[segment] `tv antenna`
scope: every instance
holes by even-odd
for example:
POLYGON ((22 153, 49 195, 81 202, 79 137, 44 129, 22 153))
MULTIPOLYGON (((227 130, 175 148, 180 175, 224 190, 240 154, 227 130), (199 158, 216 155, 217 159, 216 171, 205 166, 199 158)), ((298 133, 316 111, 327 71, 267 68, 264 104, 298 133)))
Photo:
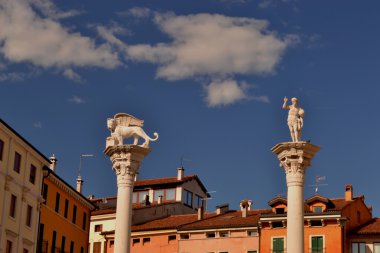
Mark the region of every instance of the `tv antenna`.
POLYGON ((317 175, 316 177, 315 184, 310 186, 315 187, 315 193, 318 193, 319 187, 322 186, 326 186, 329 184, 327 184, 322 183, 320 182, 326 180, 326 176, 319 176, 317 175))
POLYGON ((185 161, 186 162, 190 162, 191 164, 192 160, 189 159, 184 157, 185 156, 181 156, 180 161, 180 166, 183 167, 185 161))

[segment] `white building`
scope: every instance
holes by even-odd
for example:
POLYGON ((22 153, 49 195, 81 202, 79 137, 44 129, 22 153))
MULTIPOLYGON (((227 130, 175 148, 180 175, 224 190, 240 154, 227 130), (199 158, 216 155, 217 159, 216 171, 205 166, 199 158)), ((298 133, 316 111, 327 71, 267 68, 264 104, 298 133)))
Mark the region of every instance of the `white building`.
POLYGON ((40 198, 43 175, 43 166, 48 167, 50 163, 48 159, 22 137, 2 120, 0 118, 0 252, 9 253, 19 253, 17 252, 29 253, 36 252, 39 217, 40 198))
MULTIPOLYGON (((205 187, 197 175, 185 176, 182 166, 178 171, 177 177, 173 177, 149 179, 139 180, 135 181, 133 196, 133 200, 132 225, 142 223, 151 220, 158 219, 175 214, 186 214, 197 213, 197 209, 202 207, 206 208, 204 200, 209 197, 205 187)), ((107 248, 113 248, 116 213, 116 197, 92 199, 93 203, 98 206, 98 210, 92 212, 90 224, 89 249, 89 253, 105 253, 107 248)))

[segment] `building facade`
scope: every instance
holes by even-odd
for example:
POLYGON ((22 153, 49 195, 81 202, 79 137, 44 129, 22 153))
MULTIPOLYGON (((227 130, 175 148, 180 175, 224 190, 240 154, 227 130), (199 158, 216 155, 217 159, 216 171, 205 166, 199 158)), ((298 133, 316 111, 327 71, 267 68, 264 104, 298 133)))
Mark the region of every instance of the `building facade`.
MULTIPOLYGON (((184 176, 184 168, 180 167, 177 172, 177 177, 171 177, 151 179, 136 180, 134 186, 133 197, 132 224, 134 225, 160 219, 170 215, 181 214, 195 214, 199 208, 205 209, 205 199, 208 197, 207 190, 197 175, 184 176)), ((92 201, 99 209, 91 213, 91 218, 89 246, 89 252, 94 253, 105 253, 107 248, 113 249, 113 240, 115 227, 116 213, 116 197, 102 198, 92 199, 92 201)))
MULTIPOLYGON (((350 252, 350 244, 347 238, 350 231, 372 220, 371 210, 364 202, 364 196, 353 197, 353 189, 351 185, 345 187, 345 198, 332 198, 330 199, 320 195, 315 195, 305 200, 304 227, 304 252, 315 253, 319 253, 332 252, 336 253, 343 252, 350 252)), ((267 203, 272 207, 271 213, 267 214, 263 214, 260 218, 260 252, 282 253, 287 251, 286 247, 287 205, 286 198, 280 197, 276 197, 267 203)))
POLYGON ((52 168, 45 168, 44 171, 45 176, 43 182, 43 187, 42 191, 43 201, 41 205, 41 215, 39 229, 39 234, 38 253, 66 252, 75 253, 88 253, 88 246, 91 211, 95 209, 94 204, 73 188, 57 175, 52 168))
POLYGON ((0 219, 0 252, 11 253, 21 252, 26 253, 36 252, 39 219, 40 197, 43 174, 43 168, 49 166, 50 161, 8 125, 0 119, 0 219))

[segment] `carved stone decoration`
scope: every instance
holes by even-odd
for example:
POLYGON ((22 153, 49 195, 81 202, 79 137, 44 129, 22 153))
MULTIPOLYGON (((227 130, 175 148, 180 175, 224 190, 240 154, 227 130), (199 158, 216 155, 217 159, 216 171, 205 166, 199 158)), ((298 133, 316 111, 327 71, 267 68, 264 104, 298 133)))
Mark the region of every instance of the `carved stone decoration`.
POLYGON ((107 119, 107 126, 111 133, 111 136, 107 138, 106 143, 106 147, 117 145, 123 145, 123 140, 129 138, 134 138, 133 144, 138 145, 139 138, 144 139, 144 143, 139 146, 144 147, 149 147, 149 141, 157 141, 159 137, 157 132, 154 133, 155 138, 149 137, 142 128, 144 121, 137 118, 131 115, 124 113, 118 113, 112 118, 107 119))
POLYGON ((113 119, 108 119, 107 122, 108 127, 111 132, 111 136, 107 138, 104 153, 109 156, 112 163, 112 168, 116 175, 117 179, 117 200, 116 215, 115 238, 114 252, 119 252, 130 253, 130 247, 132 207, 132 197, 135 178, 138 173, 142 160, 148 155, 151 150, 148 146, 150 141, 155 141, 158 137, 157 133, 155 139, 149 138, 142 129, 143 121, 125 113, 120 113, 115 115, 113 119), (124 145, 122 139, 132 137, 134 138, 134 144, 124 145), (142 138, 146 141, 142 145, 138 145, 138 138, 142 138))
POLYGON ((291 100, 292 104, 291 105, 287 105, 288 98, 284 97, 283 109, 285 110, 289 110, 287 121, 291 136, 293 142, 297 142, 301 141, 302 130, 304 122, 303 121, 304 115, 305 113, 303 109, 299 106, 298 99, 296 98, 292 98, 291 100))

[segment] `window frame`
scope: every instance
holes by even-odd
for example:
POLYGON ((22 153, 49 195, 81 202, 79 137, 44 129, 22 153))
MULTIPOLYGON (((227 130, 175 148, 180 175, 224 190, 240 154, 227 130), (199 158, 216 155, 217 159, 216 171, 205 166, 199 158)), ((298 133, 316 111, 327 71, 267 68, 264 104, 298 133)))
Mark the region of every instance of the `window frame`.
POLYGON ((20 174, 21 168, 21 164, 22 158, 21 154, 16 151, 15 150, 14 158, 13 171, 14 171, 19 174, 20 174))
POLYGON ((323 253, 325 248, 325 235, 321 234, 314 234, 309 236, 309 249, 311 253, 323 253), (313 246, 313 238, 322 238, 322 249, 318 249, 319 247, 314 251, 313 246))
POLYGON ((32 227, 32 223, 33 207, 31 205, 27 204, 27 208, 26 215, 25 225, 30 228, 32 227))
POLYGON ((30 164, 29 178, 29 182, 34 185, 36 180, 37 172, 37 167, 32 164, 30 164))
POLYGON ((186 189, 183 189, 184 200, 183 203, 188 206, 191 207, 193 207, 193 192, 190 191, 186 189), (190 199, 190 203, 189 205, 189 201, 190 199))
POLYGON ((366 243, 364 242, 352 242, 351 245, 351 252, 354 253, 365 253, 366 251, 366 243), (354 251, 353 246, 356 245, 358 246, 357 251, 354 251), (359 246, 364 245, 364 252, 361 251, 361 247, 359 246))
POLYGON ((9 216, 13 218, 16 218, 17 206, 17 196, 13 194, 11 194, 11 198, 9 212, 9 216))
POLYGON ((274 253, 282 253, 286 252, 286 237, 282 236, 277 236, 275 237, 271 237, 271 252, 274 253), (275 249, 274 246, 274 241, 280 239, 282 239, 282 250, 280 249, 275 249))

